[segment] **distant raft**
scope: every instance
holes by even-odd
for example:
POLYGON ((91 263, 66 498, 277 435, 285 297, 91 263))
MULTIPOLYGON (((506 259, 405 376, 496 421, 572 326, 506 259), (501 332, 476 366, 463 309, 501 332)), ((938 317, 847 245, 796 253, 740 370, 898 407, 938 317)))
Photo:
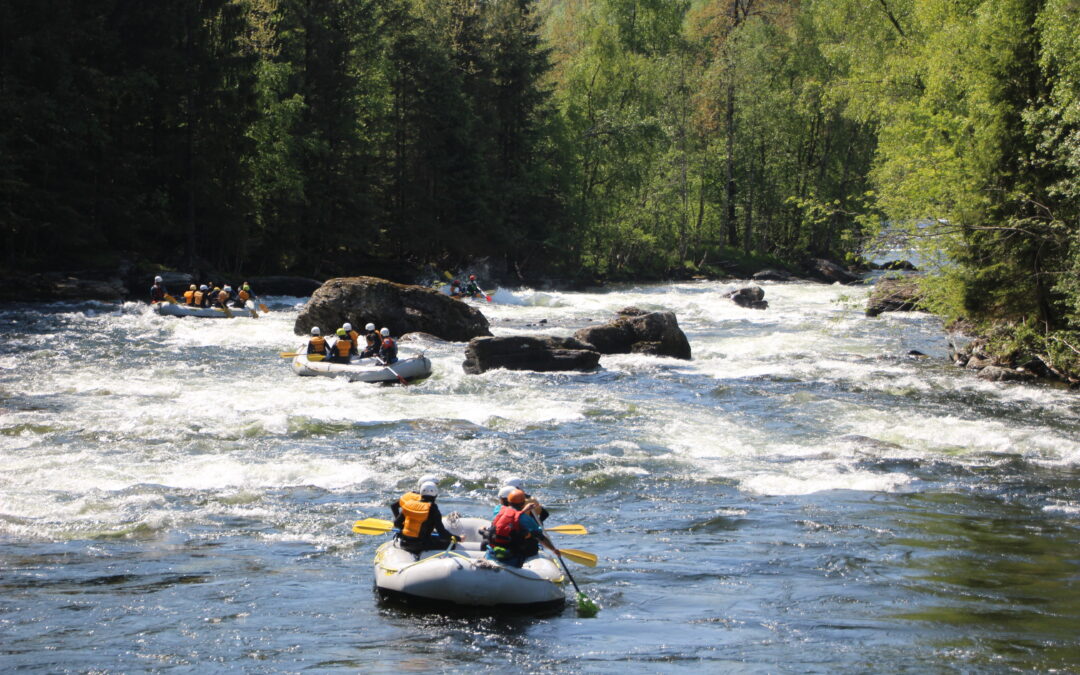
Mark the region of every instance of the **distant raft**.
POLYGON ((465 540, 450 551, 426 551, 418 557, 400 548, 395 540, 384 543, 377 549, 374 561, 376 590, 383 598, 428 605, 445 605, 539 611, 560 608, 565 605, 564 575, 557 562, 546 556, 530 557, 520 569, 485 559, 480 547, 478 527, 486 527, 491 521, 475 518, 457 518, 452 515, 443 519, 447 529, 465 540))
POLYGON ((293 370, 297 375, 304 376, 342 377, 350 381, 374 383, 409 381, 410 382, 428 378, 432 372, 432 365, 430 360, 422 354, 402 359, 388 366, 374 358, 356 359, 347 364, 330 362, 326 360, 311 361, 306 354, 300 353, 295 356, 292 363, 293 370))
POLYGON ((152 305, 154 311, 163 316, 193 317, 206 318, 226 318, 247 317, 258 318, 258 314, 254 307, 254 303, 249 300, 243 309, 239 308, 230 308, 231 317, 223 309, 216 307, 196 307, 182 304, 167 302, 159 302, 152 305))

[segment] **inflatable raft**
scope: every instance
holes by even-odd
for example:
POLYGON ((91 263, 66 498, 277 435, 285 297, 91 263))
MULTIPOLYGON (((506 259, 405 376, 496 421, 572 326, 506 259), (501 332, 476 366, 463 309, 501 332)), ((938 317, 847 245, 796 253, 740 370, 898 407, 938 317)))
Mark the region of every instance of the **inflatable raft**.
POLYGON ((422 355, 401 359, 388 367, 375 358, 355 359, 349 363, 332 363, 327 360, 309 361, 306 354, 298 354, 293 358, 292 367, 297 376, 310 376, 343 377, 351 381, 375 383, 387 382, 412 381, 423 379, 431 376, 432 368, 430 360, 422 355))
POLYGON ((395 540, 384 543, 377 549, 374 561, 376 590, 384 598, 416 603, 475 607, 527 609, 532 611, 561 608, 566 602, 562 586, 564 575, 557 562, 545 556, 530 557, 521 568, 510 567, 486 559, 480 545, 478 529, 489 524, 485 519, 448 517, 443 520, 448 530, 464 539, 451 550, 428 551, 416 556, 400 548, 395 540))
POLYGON ((259 318, 252 302, 249 300, 245 308, 230 308, 231 317, 227 316, 221 308, 204 308, 169 302, 159 302, 152 305, 154 311, 163 316, 197 317, 204 318, 224 318, 246 317, 259 318))

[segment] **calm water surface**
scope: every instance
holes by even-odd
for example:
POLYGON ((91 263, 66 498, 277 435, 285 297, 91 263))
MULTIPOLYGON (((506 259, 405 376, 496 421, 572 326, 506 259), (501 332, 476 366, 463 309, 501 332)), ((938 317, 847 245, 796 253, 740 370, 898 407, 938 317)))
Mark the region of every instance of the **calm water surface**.
POLYGON ((299 344, 291 328, 302 299, 268 298, 272 312, 256 321, 160 318, 138 303, 0 306, 0 669, 48 672, 416 672, 520 669, 535 672, 945 672, 1080 671, 1080 401, 1056 387, 986 383, 945 363, 946 341, 937 320, 917 313, 862 317, 865 288, 796 284, 766 284, 767 311, 742 310, 721 296, 729 285, 703 282, 575 294, 501 290, 482 308, 496 334, 569 334, 626 306, 674 310, 694 349, 694 361, 605 355, 596 373, 462 372, 463 343, 413 342, 402 349, 425 350, 436 366, 433 378, 405 389, 296 377, 277 353, 299 344), (441 475, 443 511, 487 515, 499 480, 518 473, 553 511, 552 522, 585 524, 592 534, 556 540, 601 556, 597 568, 573 568, 578 583, 604 607, 595 619, 578 619, 572 605, 556 615, 423 614, 376 602, 370 558, 383 537, 362 537, 349 531, 356 518, 389 516, 385 504, 426 472, 441 475))

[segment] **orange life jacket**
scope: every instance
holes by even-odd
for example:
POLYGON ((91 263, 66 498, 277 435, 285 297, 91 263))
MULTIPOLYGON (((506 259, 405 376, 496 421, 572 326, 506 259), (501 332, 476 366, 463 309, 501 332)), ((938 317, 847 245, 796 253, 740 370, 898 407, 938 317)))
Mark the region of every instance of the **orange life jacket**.
POLYGON ((309 345, 309 353, 314 353, 325 354, 326 341, 324 337, 318 336, 310 338, 309 345))
POLYGON ((243 302, 245 302, 252 296, 245 290, 240 290, 238 294, 238 298, 243 302))
POLYGON ((404 523, 401 529, 402 535, 415 538, 419 537, 421 533, 421 528, 427 519, 431 508, 431 502, 424 502, 418 494, 410 492, 403 495, 399 502, 401 512, 404 516, 404 523))
POLYGON ((185 301, 187 305, 195 305, 195 291, 188 290, 184 294, 185 301))
POLYGON ((225 305, 229 299, 229 293, 223 290, 218 293, 218 301, 221 305, 225 305))
POLYGON ((339 338, 335 344, 334 349, 339 357, 347 357, 351 352, 353 343, 349 340, 344 338, 339 338))
POLYGON ((357 331, 353 330, 348 333, 353 343, 358 345, 359 343, 360 334, 357 331))
POLYGON ((194 302, 190 303, 200 307, 203 303, 204 294, 201 290, 193 292, 193 301, 194 302))

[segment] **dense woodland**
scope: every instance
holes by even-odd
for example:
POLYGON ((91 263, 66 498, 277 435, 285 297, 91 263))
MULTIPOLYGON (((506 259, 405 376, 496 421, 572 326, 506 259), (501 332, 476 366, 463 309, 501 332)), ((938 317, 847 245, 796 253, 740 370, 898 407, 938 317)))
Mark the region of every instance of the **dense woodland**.
POLYGON ((952 262, 928 284, 936 311, 996 329, 1000 349, 1047 351, 1063 369, 1080 357, 1080 2, 1073 0, 138 0, 0 0, 0 229, 6 270, 106 268, 122 256, 148 266, 321 276, 362 272, 375 263, 454 268, 482 259, 508 276, 613 279, 721 272, 732 259, 794 264, 811 256, 851 257, 882 228, 910 227, 926 246, 952 262))

